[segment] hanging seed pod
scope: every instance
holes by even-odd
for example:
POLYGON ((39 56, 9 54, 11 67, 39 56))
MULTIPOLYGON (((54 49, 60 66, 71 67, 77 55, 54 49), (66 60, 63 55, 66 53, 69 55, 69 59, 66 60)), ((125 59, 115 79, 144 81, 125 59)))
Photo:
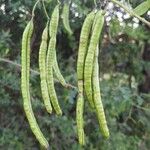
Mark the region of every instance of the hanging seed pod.
MULTIPOLYGON (((50 26, 49 31, 50 29, 50 37, 54 37, 55 35, 55 38, 57 34, 57 30, 59 21, 59 5, 59 4, 55 6, 57 7, 55 7, 51 17, 50 26)), ((66 82, 63 76, 62 75, 58 65, 56 53, 56 48, 55 50, 54 55, 54 59, 53 57, 54 61, 53 69, 55 76, 56 74, 56 77, 60 83, 64 86, 66 86, 66 82)))
POLYGON ((67 84, 62 74, 61 73, 60 69, 58 65, 56 54, 56 51, 55 53, 54 60, 55 58, 54 62, 53 69, 55 75, 58 80, 62 85, 62 86, 66 87, 67 85, 67 84))
POLYGON ((49 33, 50 33, 50 37, 56 36, 57 34, 58 25, 59 21, 59 5, 59 4, 55 6, 57 7, 55 7, 53 12, 52 13, 50 24, 49 33))
MULTIPOLYGON (((89 40, 92 27, 92 26, 94 19, 95 15, 94 11, 90 13, 89 13, 84 22, 82 28, 80 37, 80 41, 78 54, 77 67, 77 72, 78 80, 83 80, 84 76, 85 59, 87 54, 89 40)), ((92 100, 90 102, 90 99, 87 100, 89 100, 89 103, 93 109, 94 105, 94 104, 92 100)))
POLYGON ((84 103, 83 88, 83 81, 81 80, 79 81, 78 82, 78 87, 81 87, 78 89, 80 89, 77 100, 76 113, 77 130, 78 136, 79 141, 80 145, 84 145, 85 143, 84 127, 83 113, 84 107, 84 103))
POLYGON ((47 81, 45 80, 47 80, 46 77, 46 55, 48 44, 47 45, 48 39, 48 22, 43 32, 42 37, 42 41, 40 46, 39 55, 39 68, 40 72, 41 84, 41 89, 42 95, 44 102, 44 104, 46 108, 47 112, 51 113, 52 112, 52 108, 49 96, 48 89, 47 81))
POLYGON ((58 115, 62 115, 62 111, 59 105, 55 89, 54 84, 53 72, 53 68, 52 68, 54 64, 55 51, 56 47, 56 37, 54 36, 50 38, 48 50, 47 59, 47 76, 48 88, 51 101, 54 108, 57 114, 58 115))
POLYGON ((53 10, 50 23, 49 31, 50 35, 50 39, 48 49, 46 64, 47 64, 47 76, 48 88, 51 101, 54 108, 57 114, 58 115, 62 115, 62 111, 59 105, 55 89, 54 84, 53 69, 54 63, 56 60, 56 39, 57 31, 59 20, 59 4, 54 8, 54 12, 53 10))
POLYGON ((94 19, 95 14, 96 13, 92 12, 88 14, 84 22, 81 30, 80 39, 78 54, 77 66, 78 84, 79 94, 77 100, 76 113, 77 129, 79 141, 80 144, 83 145, 85 144, 84 125, 83 116, 84 104, 84 100, 83 91, 84 85, 83 81, 84 75, 84 67, 85 59, 87 51, 89 39, 90 34, 92 26, 94 19))
POLYGON ((84 73, 84 84, 85 92, 87 96, 87 98, 92 107, 94 107, 94 105, 92 93, 92 77, 94 58, 94 53, 96 48, 99 41, 100 36, 104 21, 104 16, 102 15, 102 11, 98 11, 95 17, 96 21, 93 29, 88 50, 85 62, 84 73))
POLYGON ((49 145, 46 139, 40 129, 33 113, 32 106, 31 107, 30 93, 29 86, 30 68, 30 42, 33 30, 33 20, 31 20, 27 25, 24 31, 22 39, 22 44, 21 59, 21 63, 22 67, 21 72, 21 87, 23 99, 23 105, 26 116, 30 125, 32 131, 37 139, 41 145, 47 149, 49 148, 49 145))
POLYGON ((95 51, 94 62, 93 77, 93 94, 94 102, 96 110, 96 112, 100 128, 101 131, 103 136, 106 138, 110 137, 109 136, 109 131, 108 129, 106 120, 104 111, 102 102, 101 97, 100 88, 99 73, 99 69, 98 60, 99 50, 97 46, 97 49, 95 51))
POLYGON ((62 18, 64 27, 69 34, 70 35, 74 34, 73 33, 70 26, 69 19, 69 7, 70 7, 69 3, 64 3, 62 14, 62 18))

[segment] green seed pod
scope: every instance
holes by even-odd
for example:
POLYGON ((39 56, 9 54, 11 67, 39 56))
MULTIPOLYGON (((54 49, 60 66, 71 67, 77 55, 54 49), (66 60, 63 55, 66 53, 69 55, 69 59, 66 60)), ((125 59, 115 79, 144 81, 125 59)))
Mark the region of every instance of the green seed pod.
POLYGON ((67 84, 62 74, 61 73, 60 69, 58 65, 56 54, 56 50, 55 53, 55 55, 54 60, 55 58, 53 67, 54 73, 55 75, 58 80, 62 85, 63 86, 65 87, 67 84))
POLYGON ((83 145, 85 144, 85 140, 84 127, 83 112, 84 108, 84 104, 83 89, 83 81, 81 80, 79 81, 78 82, 78 87, 80 91, 79 92, 78 98, 77 99, 76 114, 77 129, 78 136, 79 142, 82 146, 83 145))
POLYGON ((52 107, 50 101, 48 90, 48 88, 46 76, 46 55, 48 44, 47 45, 48 39, 48 23, 44 30, 42 36, 42 41, 40 46, 39 55, 39 68, 40 72, 41 84, 41 89, 42 95, 44 102, 44 104, 46 108, 47 112, 51 113, 52 111, 52 107))
POLYGON ((96 110, 97 116, 99 123, 102 134, 105 138, 109 138, 109 129, 108 129, 106 120, 104 111, 102 102, 101 97, 100 91, 99 76, 99 72, 98 57, 99 51, 98 46, 95 52, 95 57, 94 55, 95 59, 94 63, 93 76, 93 92, 94 102, 96 110))
POLYGON ((21 72, 21 87, 23 99, 23 104, 25 113, 32 131, 37 139, 41 145, 47 149, 49 148, 49 145, 47 141, 42 133, 40 129, 33 113, 30 97, 29 83, 30 71, 30 42, 33 30, 33 20, 31 20, 27 25, 24 31, 22 39, 22 44, 21 59, 21 63, 22 67, 21 72))
POLYGON ((79 141, 80 144, 83 145, 85 144, 84 131, 83 115, 84 105, 84 100, 83 91, 84 85, 83 81, 84 77, 84 67, 85 59, 87 51, 89 38, 92 26, 94 19, 95 14, 96 13, 92 12, 88 14, 83 24, 80 36, 80 41, 78 53, 77 67, 78 83, 79 94, 77 100, 76 113, 77 129, 79 141))
POLYGON ((47 60, 47 80, 49 93, 52 104, 55 110, 58 115, 62 115, 62 112, 60 107, 58 101, 56 93, 54 86, 53 70, 52 68, 54 64, 55 51, 56 47, 56 37, 54 36, 50 38, 48 49, 47 60))
POLYGON ((70 8, 69 3, 65 3, 63 7, 62 16, 63 23, 64 27, 69 34, 72 35, 73 33, 70 26, 69 19, 69 6, 70 8))
POLYGON ((94 105, 92 93, 92 80, 91 82, 92 77, 94 58, 94 52, 98 44, 101 32, 104 22, 104 16, 102 15, 102 11, 98 11, 95 17, 96 21, 94 26, 93 28, 92 35, 90 40, 90 44, 89 45, 87 54, 85 62, 84 73, 84 84, 85 92, 87 96, 87 98, 92 108, 94 108, 94 105))
POLYGON ((94 19, 95 15, 94 11, 90 13, 89 13, 86 18, 83 24, 81 31, 80 37, 79 48, 78 53, 77 68, 77 72, 78 80, 82 80, 84 76, 83 74, 84 70, 84 65, 87 52, 89 40, 92 27, 92 26, 94 19))
MULTIPOLYGON (((52 14, 50 25, 50 37, 55 36, 56 38, 57 31, 59 20, 59 5, 57 5, 54 10, 52 14)), ((61 73, 57 62, 56 50, 55 48, 54 56, 53 60, 54 58, 54 63, 53 67, 54 73, 59 81, 63 86, 66 86, 66 83, 64 78, 61 73)))
POLYGON ((57 35, 57 31, 59 20, 59 5, 59 4, 55 6, 57 7, 55 7, 53 12, 52 13, 50 24, 50 37, 56 36, 57 35))

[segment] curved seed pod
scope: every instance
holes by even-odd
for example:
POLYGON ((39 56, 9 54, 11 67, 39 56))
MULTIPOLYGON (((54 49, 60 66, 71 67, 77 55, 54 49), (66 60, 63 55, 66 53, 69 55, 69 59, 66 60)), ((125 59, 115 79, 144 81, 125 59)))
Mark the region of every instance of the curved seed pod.
POLYGON ((94 63, 93 76, 93 94, 95 106, 96 110, 97 116, 99 123, 102 134, 104 137, 109 138, 109 129, 108 129, 106 120, 104 111, 102 102, 101 97, 100 91, 99 76, 99 72, 98 57, 99 50, 97 46, 97 48, 95 52, 95 57, 94 55, 95 59, 94 63))
POLYGON ((90 43, 89 45, 87 54, 85 62, 84 73, 84 84, 85 92, 87 96, 87 98, 92 108, 93 107, 94 107, 92 92, 92 80, 91 82, 93 69, 94 57, 94 53, 96 48, 99 41, 100 34, 104 23, 104 16, 102 15, 102 11, 98 11, 95 17, 96 21, 93 29, 91 39, 90 38, 90 43))
MULTIPOLYGON (((56 37, 57 31, 59 20, 59 3, 54 9, 54 10, 51 17, 50 28, 50 37, 56 37)), ((57 62, 56 50, 55 48, 54 56, 53 60, 54 58, 54 62, 53 69, 55 74, 60 83, 64 86, 66 86, 66 83, 64 78, 61 73, 57 62)))
POLYGON ((25 113, 29 123, 32 131, 37 139, 41 145, 47 149, 49 148, 49 145, 47 141, 41 131, 38 125, 34 115, 33 112, 31 104, 29 88, 29 84, 30 70, 30 42, 33 30, 33 20, 31 20, 27 25, 24 31, 22 39, 22 43, 21 60, 22 67, 21 72, 21 87, 23 99, 23 104, 25 113))
POLYGON ((82 80, 84 76, 83 74, 84 70, 85 56, 86 58, 87 51, 89 40, 90 33, 92 28, 93 21, 94 21, 95 14, 96 13, 92 12, 88 14, 84 22, 81 30, 79 46, 78 54, 77 67, 77 72, 78 80, 82 80))
POLYGON ((69 3, 64 3, 62 14, 63 23, 64 27, 69 34, 72 35, 73 33, 70 26, 69 19, 69 3))
POLYGON ((56 46, 56 37, 54 36, 50 38, 48 49, 47 60, 47 75, 48 89, 51 101, 54 108, 57 114, 58 115, 62 115, 62 112, 60 107, 58 101, 56 93, 54 86, 53 71, 52 66, 53 68, 54 63, 54 59, 56 46))
POLYGON ((59 20, 59 5, 59 4, 55 6, 57 7, 55 7, 53 12, 52 12, 50 24, 50 37, 55 36, 57 35, 57 31, 59 20))
POLYGON ((40 46, 39 55, 39 68, 40 72, 41 84, 41 89, 43 100, 44 100, 44 104, 46 108, 47 112, 51 113, 52 111, 52 107, 50 101, 47 84, 46 77, 46 53, 48 45, 47 43, 48 41, 48 23, 44 30, 42 36, 42 41, 40 46))
POLYGON ((67 84, 62 74, 61 73, 60 69, 58 65, 56 54, 56 50, 55 53, 55 55, 54 60, 55 58, 53 67, 54 73, 55 75, 58 80, 62 85, 63 86, 65 87, 67 84))
POLYGON ((80 144, 83 145, 85 144, 84 132, 83 115, 84 105, 83 86, 83 82, 84 74, 83 76, 84 68, 84 64, 87 51, 88 43, 91 30, 95 14, 96 13, 92 12, 90 13, 89 13, 84 21, 81 32, 80 37, 80 41, 78 53, 77 67, 78 83, 79 94, 77 100, 76 113, 77 129, 79 141, 80 144))
POLYGON ((77 128, 78 137, 79 141, 80 144, 83 145, 85 144, 85 140, 84 127, 83 113, 84 107, 84 103, 83 88, 83 80, 79 80, 78 82, 79 94, 77 99, 76 114, 77 128))
MULTIPOLYGON (((94 20, 95 15, 94 11, 90 13, 89 13, 86 18, 83 24, 80 37, 80 41, 78 53, 77 68, 77 72, 78 80, 83 80, 84 76, 84 68, 85 60, 88 48, 88 43, 90 36, 91 31, 93 22, 94 20)), ((93 101, 89 101, 90 104, 93 109, 94 105, 93 101)))

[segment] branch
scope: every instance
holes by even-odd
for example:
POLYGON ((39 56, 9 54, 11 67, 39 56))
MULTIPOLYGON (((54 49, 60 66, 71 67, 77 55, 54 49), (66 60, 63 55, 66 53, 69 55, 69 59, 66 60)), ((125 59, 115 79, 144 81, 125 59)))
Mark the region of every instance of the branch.
POLYGON ((35 14, 34 14, 36 7, 39 2, 39 0, 37 0, 34 6, 33 5, 32 14, 32 18, 33 18, 35 14))
POLYGON ((47 12, 45 5, 44 0, 40 1, 42 2, 43 9, 46 16, 49 21, 50 19, 50 18, 47 12))
MULTIPOLYGON (((0 58, 0 61, 3 62, 10 64, 19 68, 20 69, 21 69, 21 65, 10 60, 2 58, 0 58)), ((39 72, 32 69, 30 69, 30 72, 36 75, 39 75, 39 72)))
POLYGON ((133 104, 131 104, 135 107, 141 109, 145 111, 150 112, 150 109, 148 108, 143 107, 133 104))
MULTIPOLYGON (((16 66, 20 69, 21 69, 21 65, 10 60, 2 58, 0 58, 0 62, 4 62, 10 64, 14 66, 16 66)), ((78 91, 77 87, 71 84, 67 83, 64 87, 69 89, 73 89, 78 91)), ((30 72, 35 75, 39 75, 41 74, 37 71, 36 70, 30 69, 30 72)), ((57 83, 58 83, 60 82, 56 79, 53 80, 57 83)))
POLYGON ((117 0, 109 0, 112 2, 118 5, 122 8, 133 17, 139 18, 138 19, 142 22, 146 24, 146 25, 150 27, 150 22, 149 22, 135 13, 133 12, 134 11, 129 9, 120 2, 117 0))

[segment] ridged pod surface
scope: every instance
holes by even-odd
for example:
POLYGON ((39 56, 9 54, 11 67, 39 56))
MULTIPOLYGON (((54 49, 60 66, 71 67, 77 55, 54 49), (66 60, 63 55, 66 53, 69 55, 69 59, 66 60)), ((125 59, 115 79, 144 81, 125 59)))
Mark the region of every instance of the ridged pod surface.
POLYGON ((78 80, 82 80, 84 76, 84 65, 86 56, 88 49, 88 47, 90 36, 91 31, 93 22, 94 20, 95 14, 93 10, 91 13, 89 13, 85 19, 85 20, 82 27, 80 37, 79 48, 78 52, 77 67, 77 72, 78 80))
POLYGON ((94 66, 93 73, 93 92, 94 102, 96 110, 96 112, 100 128, 101 131, 103 136, 106 138, 109 138, 109 131, 107 125, 106 119, 105 117, 105 113, 104 111, 102 102, 101 97, 100 88, 99 73, 99 68, 98 61, 99 49, 97 45, 97 48, 95 52, 94 66))
POLYGON ((76 114, 77 129, 78 139, 80 144, 83 145, 85 144, 85 140, 84 127, 83 110, 84 112, 84 103, 83 88, 83 80, 79 80, 81 81, 78 81, 78 87, 80 91, 79 92, 77 99, 76 114))
POLYGON ((44 101, 44 104, 46 108, 47 112, 51 113, 52 112, 52 108, 49 96, 48 89, 47 81, 46 76, 46 55, 48 44, 47 45, 48 39, 48 22, 43 32, 42 37, 42 41, 40 46, 39 55, 39 67, 40 73, 41 83, 41 87, 42 97, 44 101))
MULTIPOLYGON (((59 3, 54 9, 54 10, 51 16, 50 26, 49 29, 50 33, 50 37, 56 37, 57 33, 57 31, 59 20, 59 3)), ((56 49, 55 48, 54 57, 53 69, 55 76, 56 74, 56 77, 63 86, 66 86, 66 82, 62 74, 61 73, 60 69, 58 65, 56 53, 56 49)))
POLYGON ((57 35, 57 31, 59 20, 59 5, 60 4, 56 5, 53 11, 51 16, 50 27, 49 31, 50 37, 56 36, 57 35))
POLYGON ((95 24, 93 28, 91 37, 90 42, 88 49, 88 50, 85 62, 84 73, 84 84, 85 92, 87 96, 87 98, 92 107, 94 107, 93 97, 92 92, 92 75, 94 63, 94 53, 96 48, 99 41, 100 36, 101 32, 104 22, 104 16, 102 15, 102 11, 98 11, 96 14, 95 18, 96 20, 95 24))
POLYGON ((22 67, 21 72, 21 87, 23 99, 23 104, 25 113, 32 131, 37 139, 41 145, 47 149, 49 148, 49 146, 48 142, 41 131, 38 125, 34 115, 33 112, 30 97, 29 85, 30 69, 30 42, 33 30, 33 20, 31 20, 27 25, 24 31, 22 39, 22 44, 21 59, 21 63, 22 67))
MULTIPOLYGON (((90 13, 89 13, 85 19, 81 30, 79 46, 78 54, 77 67, 78 84, 79 94, 77 100, 76 113, 77 129, 79 141, 80 144, 83 145, 85 144, 84 131, 83 115, 84 105, 84 98, 83 94, 84 82, 84 67, 85 59, 88 47, 89 40, 93 22, 94 20, 95 15, 94 11, 90 13)), ((93 105, 95 104, 90 104, 93 105)))
POLYGON ((55 75, 58 80, 62 85, 62 86, 66 87, 64 86, 67 86, 67 84, 62 74, 61 73, 60 69, 58 65, 56 54, 56 52, 55 50, 54 63, 53 67, 54 73, 55 75))
POLYGON ((59 5, 60 4, 56 5, 52 13, 50 22, 49 31, 50 38, 48 48, 46 64, 47 68, 47 73, 46 71, 47 77, 48 89, 51 101, 53 106, 55 110, 57 115, 62 115, 62 111, 59 105, 55 89, 54 84, 53 69, 54 63, 56 59, 55 60, 56 54, 56 39, 57 31, 59 20, 59 5))
MULTIPOLYGON (((80 41, 78 53, 77 68, 77 72, 78 80, 84 80, 84 73, 85 61, 88 49, 90 36, 91 31, 93 22, 94 21, 95 13, 93 10, 92 12, 88 14, 84 22, 81 30, 80 41)), ((94 108, 94 104, 92 100, 90 102, 90 98, 89 100, 88 98, 90 106, 93 108, 94 108)))
POLYGON ((59 105, 55 89, 54 84, 53 71, 54 59, 55 55, 56 43, 56 36, 52 36, 50 39, 48 48, 47 59, 47 77, 48 89, 51 101, 54 108, 57 114, 58 115, 62 115, 62 111, 59 105))
POLYGON ((73 33, 70 26, 69 19, 69 3, 64 3, 62 14, 63 23, 64 27, 69 34, 72 35, 73 33))

